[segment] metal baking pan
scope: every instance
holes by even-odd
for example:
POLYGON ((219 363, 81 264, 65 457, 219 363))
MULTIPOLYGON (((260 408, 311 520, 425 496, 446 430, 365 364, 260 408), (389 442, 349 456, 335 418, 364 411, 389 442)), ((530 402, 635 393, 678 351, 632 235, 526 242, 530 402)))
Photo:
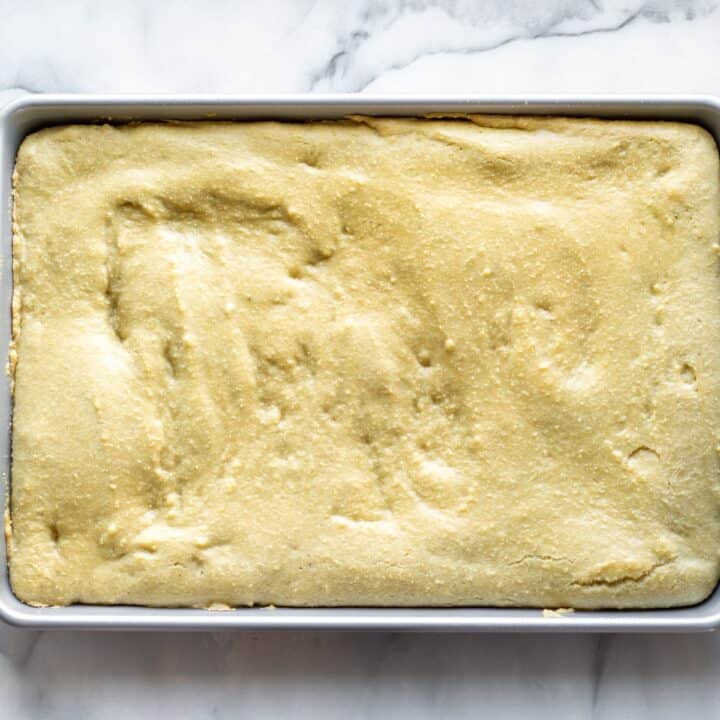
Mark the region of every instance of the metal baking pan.
MULTIPOLYGON (((6 358, 11 329, 10 310, 12 289, 11 180, 16 151, 25 134, 44 126, 68 123, 124 122, 134 120, 261 119, 305 119, 336 118, 351 114, 410 116, 448 112, 586 116, 608 118, 681 120, 697 123, 709 130, 720 144, 720 98, 705 96, 605 96, 525 97, 521 98, 412 96, 395 98, 342 95, 223 97, 43 95, 25 97, 8 104, 0 115, 0 355, 6 358)), ((720 587, 704 602, 693 607, 663 610, 581 611, 550 618, 537 609, 459 608, 244 608, 219 612, 206 610, 82 605, 54 608, 34 608, 19 601, 12 593, 6 569, 6 549, 4 541, 0 547, 0 618, 11 624, 31 628, 59 628, 136 630, 305 629, 420 631, 526 631, 615 632, 698 631, 720 628, 720 587)), ((10 435, 12 402, 8 378, 1 372, 0 387, 0 469, 5 481, 0 484, 0 502, 10 483, 10 435)))

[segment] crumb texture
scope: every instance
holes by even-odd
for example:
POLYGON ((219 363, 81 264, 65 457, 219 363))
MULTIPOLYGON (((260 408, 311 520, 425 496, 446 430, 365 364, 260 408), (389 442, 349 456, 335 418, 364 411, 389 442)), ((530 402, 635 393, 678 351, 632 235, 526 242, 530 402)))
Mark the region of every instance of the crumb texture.
POLYGON ((15 391, 11 515, 11 581, 18 598, 35 604, 95 603, 219 607, 253 605, 471 605, 593 608, 678 606, 700 602, 717 584, 720 540, 720 284, 717 253, 719 204, 717 148, 704 130, 685 124, 472 116, 433 120, 356 118, 328 123, 208 123, 57 127, 33 133, 20 146, 15 173, 14 244, 15 391))

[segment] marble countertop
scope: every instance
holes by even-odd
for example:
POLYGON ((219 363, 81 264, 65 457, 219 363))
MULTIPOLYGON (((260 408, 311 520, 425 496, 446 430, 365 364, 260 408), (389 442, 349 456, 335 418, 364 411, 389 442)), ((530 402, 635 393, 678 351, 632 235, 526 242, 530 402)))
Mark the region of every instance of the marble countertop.
MULTIPOLYGON (((142 1, 115 3, 0 0, 0 104, 23 92, 193 92, 197 93, 336 92, 391 93, 685 92, 720 93, 720 7, 708 0, 553 0, 485 1, 280 0, 233 3, 228 0, 142 1)), ((665 636, 452 635, 321 633, 226 633, 166 634, 27 632, 0 625, 0 716, 7 719, 116 718, 280 718, 493 717, 708 719, 720 717, 720 634, 665 636)))

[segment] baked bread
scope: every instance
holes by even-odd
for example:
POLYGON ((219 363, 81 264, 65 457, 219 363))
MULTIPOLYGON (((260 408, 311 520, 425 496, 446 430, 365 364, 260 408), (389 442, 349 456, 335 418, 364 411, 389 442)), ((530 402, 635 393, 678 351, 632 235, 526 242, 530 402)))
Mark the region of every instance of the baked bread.
POLYGON ((54 127, 30 134, 21 145, 16 164, 14 219, 14 404, 10 556, 11 587, 20 599, 31 604, 124 603, 157 606, 266 605, 665 607, 698 603, 717 585, 719 568, 720 286, 717 254, 719 203, 717 148, 707 132, 691 124, 478 116, 440 119, 366 119, 305 123, 247 122, 54 127))

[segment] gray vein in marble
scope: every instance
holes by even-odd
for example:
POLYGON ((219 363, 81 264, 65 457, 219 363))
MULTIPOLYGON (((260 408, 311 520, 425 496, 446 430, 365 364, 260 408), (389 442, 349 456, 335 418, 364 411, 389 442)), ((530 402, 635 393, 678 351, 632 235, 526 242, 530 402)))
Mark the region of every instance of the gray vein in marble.
POLYGON ((592 656, 592 668, 591 672, 592 684, 592 711, 594 715, 597 708, 601 690, 604 680, 607 662, 612 636, 608 635, 600 635, 596 638, 592 656))
POLYGON ((27 666, 30 661, 38 643, 43 633, 40 631, 30 632, 12 628, 4 628, 4 632, 0 633, 0 655, 7 657, 17 669, 21 670, 27 666))
MULTIPOLYGON (((594 34, 618 32, 643 16, 640 12, 628 17, 614 26, 597 28, 575 32, 544 32, 539 34, 519 36, 508 38, 491 45, 470 47, 454 50, 441 50, 418 53, 406 62, 384 68, 383 72, 400 70, 412 64, 422 57, 431 55, 450 54, 463 54, 468 55, 483 52, 488 52, 521 40, 534 40, 542 38, 561 37, 581 37, 594 34)), ((343 57, 345 53, 341 52, 332 57, 335 63, 331 62, 328 67, 327 78, 332 75, 339 60, 343 57)), ((353 91, 362 92, 376 79, 373 77, 359 87, 353 89, 353 91)))
POLYGON ((468 20, 478 32, 482 33, 483 25, 472 14, 467 4, 455 2, 427 2, 419 1, 406 3, 394 14, 389 11, 385 3, 370 3, 380 7, 380 12, 365 12, 361 18, 361 26, 352 30, 323 67, 311 76, 308 91, 342 89, 346 91, 361 92, 381 74, 402 69, 412 64, 422 57, 443 54, 473 54, 491 51, 520 40, 535 40, 543 38, 577 38, 593 34, 618 32, 640 19, 659 24, 666 23, 677 17, 689 22, 717 10, 718 2, 685 0, 641 2, 635 9, 626 6, 615 13, 608 13, 598 0, 583 0, 569 3, 536 4, 540 12, 524 23, 517 23, 514 14, 514 5, 508 5, 509 27, 516 31, 492 40, 480 40, 463 46, 431 48, 424 47, 399 61, 390 63, 373 73, 367 66, 357 63, 357 57, 365 43, 376 38, 379 32, 386 31, 410 12, 442 7, 450 18, 468 20))

